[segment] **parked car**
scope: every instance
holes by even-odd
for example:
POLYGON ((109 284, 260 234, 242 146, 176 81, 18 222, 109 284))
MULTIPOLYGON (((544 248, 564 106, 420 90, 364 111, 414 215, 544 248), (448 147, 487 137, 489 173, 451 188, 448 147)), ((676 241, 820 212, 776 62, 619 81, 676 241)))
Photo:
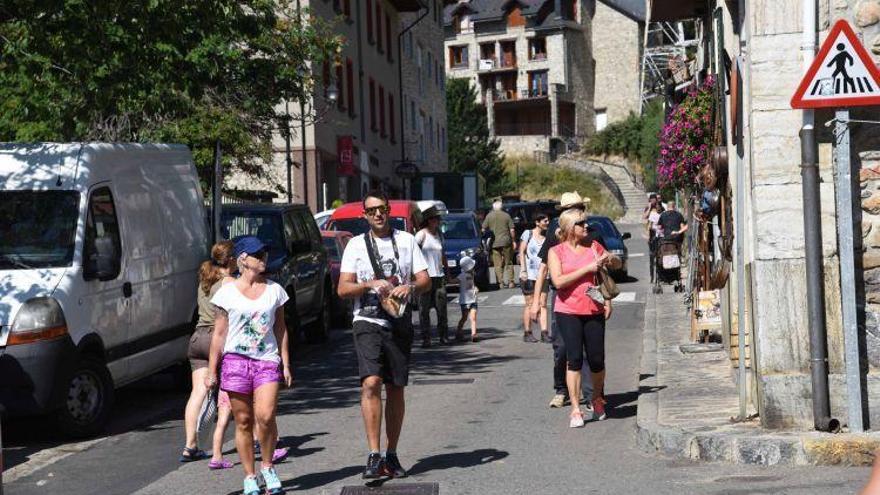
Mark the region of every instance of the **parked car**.
POLYGON ((223 206, 221 217, 221 237, 231 239, 252 234, 268 245, 267 276, 286 289, 290 299, 285 306, 287 324, 295 343, 303 336, 310 344, 324 340, 329 329, 333 289, 327 255, 320 232, 308 207, 301 204, 234 204, 223 206))
POLYGON ((344 231, 321 231, 324 245, 327 251, 331 276, 333 290, 332 303, 331 307, 335 323, 346 326, 351 323, 353 308, 352 300, 341 299, 337 294, 337 290, 340 275, 341 259, 346 246, 353 236, 350 232, 344 231))
POLYGON ((0 145, 0 398, 10 416, 51 413, 64 434, 86 437, 103 429, 114 398, 114 389, 186 360, 187 344, 195 322, 197 274, 200 263, 207 258, 209 241, 199 180, 189 149, 181 145, 79 143, 67 144, 0 145))
POLYGON ((317 226, 318 226, 319 230, 325 230, 328 222, 329 222, 331 216, 335 210, 330 208, 329 210, 325 210, 321 212, 314 214, 314 218, 317 226))
MULTIPOLYGON (((369 225, 363 215, 363 206, 361 202, 351 202, 336 208, 325 230, 347 231, 356 236, 369 231, 369 225)), ((406 200, 390 200, 390 222, 393 228, 414 234, 418 229, 421 223, 421 213, 415 201, 406 200)))
POLYGON ((443 217, 442 229, 444 238, 444 249, 447 260, 449 271, 453 284, 457 284, 457 278, 460 273, 459 261, 461 257, 468 256, 474 259, 476 263, 475 270, 475 280, 479 290, 487 290, 489 286, 489 257, 484 247, 482 240, 481 230, 474 213, 469 212, 454 212, 443 217))
POLYGON ((535 218, 538 213, 546 213, 550 219, 558 217, 559 211, 555 208, 559 203, 555 201, 541 200, 543 201, 517 202, 503 204, 502 209, 512 217, 518 242, 524 231, 535 227, 535 218))
MULTIPOLYGON (((609 217, 601 216, 588 216, 587 220, 589 228, 593 231, 599 234, 601 238, 600 242, 608 251, 621 259, 622 265, 620 269, 610 272, 615 279, 624 280, 628 279, 628 250, 624 241, 632 238, 630 233, 620 233, 613 221, 609 217)), ((558 229, 558 217, 552 219, 548 230, 554 230, 558 229)))

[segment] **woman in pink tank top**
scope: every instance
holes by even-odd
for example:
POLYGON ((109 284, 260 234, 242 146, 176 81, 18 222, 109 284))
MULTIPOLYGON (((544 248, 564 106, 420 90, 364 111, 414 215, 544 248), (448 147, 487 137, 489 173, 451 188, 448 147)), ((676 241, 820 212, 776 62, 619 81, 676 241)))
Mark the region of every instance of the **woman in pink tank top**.
POLYGON ((617 259, 611 255, 596 241, 586 245, 587 234, 586 213, 579 210, 567 210, 560 215, 559 244, 550 250, 548 264, 551 277, 557 292, 554 309, 558 330, 565 344, 567 361, 566 382, 571 400, 570 427, 580 427, 584 426, 584 414, 580 411, 581 373, 584 351, 592 374, 594 419, 599 420, 605 419, 603 392, 605 370, 604 350, 605 321, 611 314, 612 309, 611 300, 603 301, 597 286, 597 273, 601 267, 614 263, 617 259))

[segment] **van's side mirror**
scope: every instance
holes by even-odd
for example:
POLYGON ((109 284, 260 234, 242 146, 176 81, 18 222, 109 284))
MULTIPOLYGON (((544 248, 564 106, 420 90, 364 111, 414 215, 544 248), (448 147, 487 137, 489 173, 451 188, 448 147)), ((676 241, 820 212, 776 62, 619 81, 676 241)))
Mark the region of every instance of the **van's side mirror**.
POLYGON ((111 237, 108 236, 95 239, 95 250, 90 265, 89 278, 95 278, 102 281, 113 280, 118 276, 120 269, 120 259, 114 242, 111 237))
POLYGON ((622 239, 625 240, 630 239, 631 237, 631 233, 627 232, 626 232, 622 234, 622 239))

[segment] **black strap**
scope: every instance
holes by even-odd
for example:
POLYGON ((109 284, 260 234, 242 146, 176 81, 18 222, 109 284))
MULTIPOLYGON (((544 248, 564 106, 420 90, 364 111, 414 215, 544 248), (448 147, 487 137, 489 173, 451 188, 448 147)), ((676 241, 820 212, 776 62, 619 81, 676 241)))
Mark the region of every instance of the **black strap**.
MULTIPOLYGON (((378 247, 373 238, 372 230, 364 234, 368 255, 374 271, 375 278, 378 280, 384 280, 386 277, 378 262, 379 255, 378 251, 378 247)), ((391 241, 398 269, 400 269, 399 262, 399 253, 395 238, 395 230, 391 229, 391 241)))

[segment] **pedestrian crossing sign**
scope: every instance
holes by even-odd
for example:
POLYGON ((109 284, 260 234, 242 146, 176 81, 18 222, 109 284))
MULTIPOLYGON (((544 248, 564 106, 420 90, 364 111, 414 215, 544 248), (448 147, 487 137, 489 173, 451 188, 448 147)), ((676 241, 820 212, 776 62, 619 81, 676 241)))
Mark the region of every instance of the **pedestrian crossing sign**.
POLYGON ((847 21, 839 20, 834 25, 791 100, 792 108, 802 109, 807 108, 847 107, 880 105, 880 71, 847 21))

